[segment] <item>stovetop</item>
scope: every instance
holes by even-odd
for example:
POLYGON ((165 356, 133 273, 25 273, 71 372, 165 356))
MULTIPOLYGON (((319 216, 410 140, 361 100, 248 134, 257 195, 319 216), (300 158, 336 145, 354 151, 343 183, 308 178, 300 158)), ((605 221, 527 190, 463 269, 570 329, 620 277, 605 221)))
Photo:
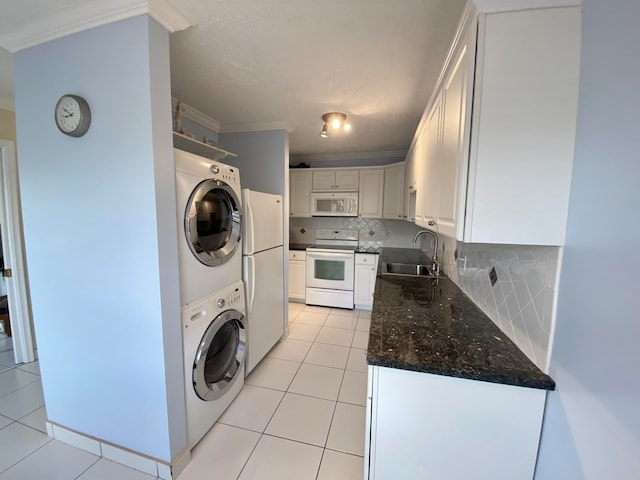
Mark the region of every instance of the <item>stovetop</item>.
POLYGON ((351 229, 316 229, 315 245, 307 249, 318 251, 341 252, 353 253, 358 246, 358 241, 359 231, 351 229))

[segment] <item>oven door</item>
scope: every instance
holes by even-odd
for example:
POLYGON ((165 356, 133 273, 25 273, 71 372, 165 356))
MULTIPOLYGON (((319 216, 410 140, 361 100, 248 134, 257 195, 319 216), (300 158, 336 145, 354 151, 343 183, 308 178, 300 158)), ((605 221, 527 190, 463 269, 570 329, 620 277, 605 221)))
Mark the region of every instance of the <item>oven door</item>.
POLYGON ((306 286, 309 287, 352 291, 354 284, 354 253, 331 252, 315 251, 312 249, 307 249, 306 254, 306 286))

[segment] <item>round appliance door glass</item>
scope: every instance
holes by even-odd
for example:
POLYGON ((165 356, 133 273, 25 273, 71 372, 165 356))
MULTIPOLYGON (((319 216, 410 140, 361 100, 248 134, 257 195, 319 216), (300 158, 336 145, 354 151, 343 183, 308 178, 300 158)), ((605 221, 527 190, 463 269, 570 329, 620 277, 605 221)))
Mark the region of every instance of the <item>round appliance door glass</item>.
POLYGON ((229 310, 220 314, 208 327, 200 343, 195 356, 192 374, 193 383, 196 394, 203 400, 210 401, 220 398, 234 383, 243 373, 240 369, 245 359, 246 343, 246 333, 242 322, 243 316, 239 311, 229 310))
POLYGON ((240 202, 232 188, 222 181, 209 179, 202 182, 195 188, 189 199, 185 215, 185 232, 190 250, 199 261, 208 266, 217 266, 223 264, 231 258, 240 244, 241 234, 241 223, 240 202))

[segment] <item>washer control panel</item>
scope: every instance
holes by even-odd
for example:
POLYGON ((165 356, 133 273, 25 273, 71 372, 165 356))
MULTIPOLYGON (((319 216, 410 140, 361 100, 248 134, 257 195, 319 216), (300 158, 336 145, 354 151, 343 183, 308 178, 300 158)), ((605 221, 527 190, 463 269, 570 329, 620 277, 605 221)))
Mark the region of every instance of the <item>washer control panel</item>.
POLYGON ((216 293, 212 299, 216 312, 216 314, 226 310, 233 309, 244 311, 244 300, 243 283, 239 282, 218 293, 216 293))
POLYGON ((245 304, 244 285, 242 281, 238 281, 230 286, 207 297, 193 303, 188 306, 183 307, 183 326, 186 328, 199 322, 209 322, 218 315, 223 312, 229 310, 237 310, 244 314, 245 310, 245 304))

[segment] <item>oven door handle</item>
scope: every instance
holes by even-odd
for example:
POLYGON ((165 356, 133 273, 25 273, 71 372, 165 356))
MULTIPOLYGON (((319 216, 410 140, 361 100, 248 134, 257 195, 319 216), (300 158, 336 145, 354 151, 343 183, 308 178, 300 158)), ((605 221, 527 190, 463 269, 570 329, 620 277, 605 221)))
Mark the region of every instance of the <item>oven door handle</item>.
POLYGON ((307 259, 319 258, 342 259, 354 259, 354 253, 343 253, 335 252, 337 253, 329 252, 321 252, 311 251, 307 250, 307 259))

